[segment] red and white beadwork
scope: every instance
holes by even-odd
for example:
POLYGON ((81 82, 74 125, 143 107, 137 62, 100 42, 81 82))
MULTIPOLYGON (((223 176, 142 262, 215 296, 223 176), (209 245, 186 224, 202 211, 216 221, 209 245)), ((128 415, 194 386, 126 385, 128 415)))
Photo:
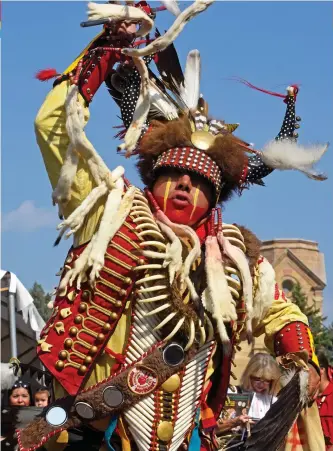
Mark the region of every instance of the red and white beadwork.
POLYGON ((203 176, 211 182, 215 187, 217 191, 220 191, 222 174, 220 169, 216 163, 209 155, 202 151, 189 147, 178 147, 167 150, 159 156, 153 168, 155 170, 161 167, 168 167, 185 169, 203 176))
POLYGON ((127 382, 129 387, 131 391, 137 394, 143 395, 151 393, 157 386, 158 382, 158 378, 155 372, 151 369, 143 365, 137 365, 129 372, 127 382))

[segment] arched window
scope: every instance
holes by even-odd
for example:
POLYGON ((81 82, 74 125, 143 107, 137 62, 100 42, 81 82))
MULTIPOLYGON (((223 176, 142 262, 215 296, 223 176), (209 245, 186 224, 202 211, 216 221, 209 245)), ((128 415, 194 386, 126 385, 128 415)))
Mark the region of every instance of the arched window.
POLYGON ((290 297, 291 295, 292 290, 295 284, 295 282, 289 279, 287 279, 282 282, 282 289, 284 293, 287 297, 290 297))

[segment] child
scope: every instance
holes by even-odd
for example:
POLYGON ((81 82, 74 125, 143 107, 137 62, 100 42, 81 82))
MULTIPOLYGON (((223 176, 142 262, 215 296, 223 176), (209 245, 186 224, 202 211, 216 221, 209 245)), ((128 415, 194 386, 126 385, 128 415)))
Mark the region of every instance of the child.
POLYGON ((44 407, 48 406, 50 399, 50 393, 47 388, 43 387, 41 387, 35 392, 34 399, 34 405, 37 407, 44 407))

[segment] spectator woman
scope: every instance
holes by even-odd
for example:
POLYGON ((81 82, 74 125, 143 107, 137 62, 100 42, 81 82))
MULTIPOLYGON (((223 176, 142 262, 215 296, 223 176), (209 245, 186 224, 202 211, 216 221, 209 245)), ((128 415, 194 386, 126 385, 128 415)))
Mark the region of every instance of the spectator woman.
POLYGON ((252 399, 249 411, 247 415, 243 414, 232 419, 220 420, 217 431, 218 436, 230 430, 239 426, 245 427, 263 418, 269 409, 272 403, 276 401, 275 395, 279 389, 279 380, 281 375, 279 367, 274 358, 266 353, 256 353, 250 360, 243 373, 241 380, 241 386, 237 388, 239 393, 248 393, 252 394, 252 399))
POLYGON ((31 405, 32 397, 31 389, 29 384, 18 379, 9 391, 8 395, 9 403, 10 406, 26 407, 31 405))

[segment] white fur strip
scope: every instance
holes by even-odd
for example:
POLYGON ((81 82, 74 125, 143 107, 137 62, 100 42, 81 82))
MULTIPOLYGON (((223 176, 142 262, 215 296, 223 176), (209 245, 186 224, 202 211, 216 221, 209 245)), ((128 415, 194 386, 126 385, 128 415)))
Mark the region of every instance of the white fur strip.
POLYGON ((75 262, 73 267, 67 272, 61 281, 58 288, 58 292, 65 289, 69 283, 71 287, 76 279, 76 285, 77 289, 80 289, 81 283, 86 277, 86 272, 88 269, 88 258, 97 235, 93 235, 93 237, 80 256, 75 262))
POLYGON ((66 124, 69 138, 74 148, 86 161, 89 167, 89 169, 95 181, 96 185, 100 185, 104 179, 108 184, 108 180, 110 172, 104 161, 96 151, 93 146, 84 133, 84 127, 85 125, 83 108, 78 98, 79 94, 78 87, 75 85, 71 85, 68 91, 67 98, 72 107, 67 110, 68 120, 66 124))
POLYGON ((167 256, 163 263, 163 267, 168 267, 169 277, 170 284, 172 284, 174 280, 175 275, 181 270, 182 266, 182 247, 180 239, 176 235, 170 227, 160 221, 156 221, 162 231, 167 237, 170 241, 167 246, 167 256))
POLYGON ((204 300, 207 309, 213 316, 217 323, 219 335, 223 344, 227 345, 230 343, 224 323, 225 322, 229 322, 237 319, 237 317, 234 300, 232 298, 224 272, 221 253, 216 237, 210 236, 206 239, 206 259, 205 266, 207 278, 207 287, 204 293, 204 300))
POLYGON ((197 0, 182 12, 176 19, 172 25, 166 33, 162 36, 158 38, 150 44, 144 48, 140 49, 123 49, 122 52, 127 55, 132 56, 146 56, 163 50, 171 44, 178 36, 184 28, 186 23, 197 15, 205 10, 212 4, 214 0, 197 0))
POLYGON ((162 4, 166 7, 167 10, 173 14, 173 15, 178 16, 181 12, 179 8, 178 3, 176 0, 160 0, 162 4))
POLYGON ((88 263, 92 268, 90 275, 90 280, 92 284, 97 276, 99 278, 99 273, 104 265, 104 257, 108 244, 122 225, 129 213, 135 194, 135 187, 130 187, 121 200, 124 184, 123 179, 118 179, 116 183, 116 188, 110 192, 106 203, 105 208, 99 229, 96 235, 96 240, 89 256, 88 263))
POLYGON ((301 171, 310 178, 318 180, 323 180, 326 178, 323 174, 317 173, 313 167, 320 159, 328 149, 328 144, 315 146, 315 145, 306 148, 288 140, 281 140, 279 141, 273 141, 264 146, 261 158, 266 165, 272 168, 283 170, 293 169, 301 171))
MULTIPOLYGON (((78 93, 77 87, 70 87, 65 101, 66 121, 66 128, 70 142, 66 152, 66 155, 62 165, 57 185, 52 194, 53 205, 58 204, 62 205, 68 203, 71 197, 71 189, 76 175, 79 158, 77 153, 75 151, 75 144, 73 138, 75 117, 78 113, 78 107, 77 105, 78 101, 77 97, 78 93)), ((84 116, 82 119, 82 129, 84 126, 84 116)))
POLYGON ((137 36, 145 36, 150 32, 154 25, 153 21, 142 9, 131 6, 126 5, 106 4, 99 4, 91 2, 88 5, 88 9, 87 13, 88 17, 88 20, 96 20, 109 18, 118 21, 126 21, 134 23, 140 23, 140 26, 136 33, 137 36))
POLYGON ((67 229, 71 230, 65 234, 65 239, 69 238, 72 234, 77 232, 81 227, 83 223, 85 218, 91 209, 95 204, 98 200, 101 197, 107 193, 108 189, 104 181, 102 184, 92 190, 86 198, 79 207, 77 207, 69 217, 58 225, 56 229, 61 230, 60 235, 62 236, 67 229))
POLYGON ((225 253, 233 262, 236 266, 239 271, 242 280, 243 290, 244 299, 247 313, 247 328, 248 340, 251 341, 252 339, 252 326, 251 322, 253 313, 253 292, 252 279, 248 263, 244 253, 238 247, 234 246, 230 243, 228 239, 223 236, 223 233, 219 232, 217 236, 221 248, 225 253))
POLYGON ((148 115, 150 107, 149 80, 149 75, 147 67, 143 59, 139 58, 132 58, 138 70, 141 77, 140 94, 136 106, 131 124, 126 133, 124 139, 124 143, 119 146, 119 149, 122 150, 126 149, 127 153, 127 156, 129 156, 135 148, 142 132, 142 129, 144 125, 148 115))
POLYGON ((274 299, 276 279, 275 281, 275 273, 273 268, 269 262, 264 258, 263 261, 259 264, 258 268, 259 272, 257 292, 255 294, 254 301, 253 318, 259 321, 264 318, 274 299))
POLYGON ((198 103, 200 92, 201 61, 200 54, 198 50, 193 50, 188 53, 186 64, 184 78, 184 85, 180 87, 180 96, 182 100, 185 104, 188 109, 192 109, 196 108, 198 103))
POLYGON ((70 201, 71 195, 71 191, 72 185, 76 175, 79 158, 77 153, 73 150, 73 145, 70 143, 67 149, 66 155, 61 168, 59 177, 57 185, 52 194, 53 205, 58 204, 65 205, 70 201))

